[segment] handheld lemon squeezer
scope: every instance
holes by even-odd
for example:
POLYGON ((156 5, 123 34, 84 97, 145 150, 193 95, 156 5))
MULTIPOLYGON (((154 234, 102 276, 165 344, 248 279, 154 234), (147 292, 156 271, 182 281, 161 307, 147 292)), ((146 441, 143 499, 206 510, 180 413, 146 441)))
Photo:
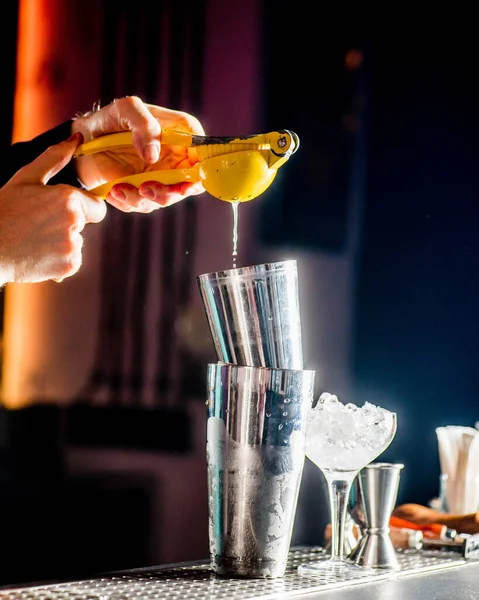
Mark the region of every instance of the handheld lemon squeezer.
MULTIPOLYGON (((299 138, 294 132, 287 130, 280 130, 265 134, 233 137, 220 137, 196 135, 180 131, 163 129, 159 140, 164 144, 196 148, 199 161, 192 168, 153 170, 128 176, 109 182, 90 190, 94 194, 104 199, 113 185, 120 183, 129 183, 137 187, 148 181, 156 181, 169 185, 184 182, 201 182, 208 193, 221 200, 229 202, 247 202, 261 195, 272 183, 278 170, 299 147, 299 138)), ((75 154, 75 158, 132 145, 132 132, 125 132, 102 136, 80 145, 75 154)))

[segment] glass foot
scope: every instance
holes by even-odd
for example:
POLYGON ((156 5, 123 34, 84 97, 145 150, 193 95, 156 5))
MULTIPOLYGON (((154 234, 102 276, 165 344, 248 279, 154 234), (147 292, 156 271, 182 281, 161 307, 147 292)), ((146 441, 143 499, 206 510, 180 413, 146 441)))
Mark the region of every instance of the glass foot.
POLYGON ((345 559, 338 559, 324 558, 312 563, 303 564, 298 567, 298 573, 303 574, 314 575, 326 578, 330 581, 356 579, 371 574, 374 570, 357 565, 345 559))

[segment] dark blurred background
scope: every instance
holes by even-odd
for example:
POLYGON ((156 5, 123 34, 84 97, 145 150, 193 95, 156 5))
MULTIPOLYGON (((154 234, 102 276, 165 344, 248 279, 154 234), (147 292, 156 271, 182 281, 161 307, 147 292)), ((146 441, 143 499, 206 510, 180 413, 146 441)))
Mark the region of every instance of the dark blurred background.
MULTIPOLYGON (((428 20, 410 14, 368 17, 359 10, 311 11, 310 5, 251 0, 241 2, 160 0, 143 8, 126 1, 21 0, 8 2, 1 43, 4 99, 0 132, 2 145, 34 136, 80 112, 123 95, 139 94, 146 101, 192 112, 201 119, 207 133, 221 135, 247 134, 286 128, 297 131, 302 144, 261 199, 240 207, 238 265, 290 258, 298 260, 306 366, 317 370, 317 393, 327 390, 355 403, 374 402, 398 413, 398 434, 382 459, 405 464, 397 501, 427 504, 438 492, 439 467, 435 427, 450 424, 473 426, 479 415, 477 398, 479 258, 478 229, 478 110, 476 37, 471 14, 436 14, 428 20)), ((85 233, 84 265, 79 275, 61 284, 10 286, 1 291, 3 408, 0 413, 0 584, 76 576, 101 571, 204 558, 207 552, 204 384, 205 366, 215 356, 194 279, 198 274, 232 266, 232 217, 230 207, 205 194, 153 215, 125 215, 112 209, 103 223, 85 233)), ((320 544, 329 515, 320 471, 306 461, 292 544, 320 544)))

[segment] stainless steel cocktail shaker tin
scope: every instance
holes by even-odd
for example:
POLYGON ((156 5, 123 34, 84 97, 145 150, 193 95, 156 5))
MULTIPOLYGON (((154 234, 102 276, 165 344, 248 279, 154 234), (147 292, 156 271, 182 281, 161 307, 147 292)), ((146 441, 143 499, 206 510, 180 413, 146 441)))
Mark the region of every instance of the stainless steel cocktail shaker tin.
POLYGON ((297 261, 284 261, 234 269, 201 275, 197 279, 218 361, 207 366, 207 459, 210 555, 212 568, 220 576, 249 578, 282 577, 286 567, 305 456, 305 435, 306 415, 313 402, 315 371, 303 370, 303 359, 298 284, 297 261))
POLYGON ((297 262, 293 260, 250 266, 200 275, 197 279, 218 360, 232 364, 272 368, 303 369, 303 355, 299 298, 297 262))
POLYGON ((286 567, 304 462, 305 418, 313 397, 315 371, 275 369, 211 363, 208 367, 208 392, 207 451, 210 553, 213 568, 219 575, 246 577, 282 577, 286 567))

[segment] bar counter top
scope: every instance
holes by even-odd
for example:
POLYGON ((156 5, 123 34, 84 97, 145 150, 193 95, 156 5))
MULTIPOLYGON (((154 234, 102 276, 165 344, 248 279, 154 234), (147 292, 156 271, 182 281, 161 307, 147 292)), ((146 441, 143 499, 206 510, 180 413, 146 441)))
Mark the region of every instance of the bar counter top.
POLYGON ((350 581, 327 581, 316 575, 300 575, 297 568, 301 563, 313 561, 325 552, 320 548, 291 548, 285 575, 278 579, 228 579, 217 577, 211 570, 208 561, 159 566, 99 575, 86 579, 16 586, 4 586, 0 588, 0 600, 127 600, 131 599, 200 600, 250 600, 309 599, 328 600, 470 600, 479 598, 479 560, 466 560, 456 553, 441 551, 420 551, 399 553, 400 570, 394 573, 378 572, 350 581))

